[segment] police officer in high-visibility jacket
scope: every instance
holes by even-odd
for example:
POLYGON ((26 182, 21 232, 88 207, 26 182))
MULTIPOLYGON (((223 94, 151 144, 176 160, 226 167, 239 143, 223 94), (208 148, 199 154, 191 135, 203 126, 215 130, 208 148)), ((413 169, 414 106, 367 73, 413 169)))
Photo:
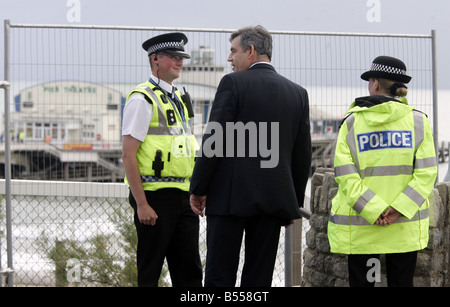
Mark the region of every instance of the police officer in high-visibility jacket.
POLYGON ((331 252, 348 254, 348 262, 350 286, 373 286, 378 277, 374 268, 378 262, 379 254, 386 254, 386 262, 388 286, 413 286, 413 279, 417 256, 417 251, 427 247, 430 209, 428 199, 434 187, 437 174, 437 163, 432 133, 427 116, 408 104, 405 98, 407 91, 406 85, 412 78, 406 74, 406 65, 398 59, 382 55, 374 60, 370 70, 362 74, 361 78, 369 82, 369 90, 370 96, 357 98, 350 108, 340 128, 335 153, 335 179, 339 186, 337 194, 333 199, 328 227, 328 234, 331 252))
POLYGON ((122 133, 123 149, 123 159, 126 175, 125 182, 130 188, 129 200, 135 211, 134 220, 138 237, 137 256, 138 286, 158 286, 163 263, 166 257, 173 286, 180 287, 193 287, 202 285, 202 270, 198 247, 199 229, 199 217, 192 212, 189 202, 189 184, 193 169, 196 152, 199 148, 191 129, 192 108, 188 94, 182 95, 171 83, 180 76, 184 59, 191 57, 183 50, 188 38, 182 33, 169 33, 154 37, 144 42, 142 46, 148 54, 152 73, 151 78, 146 82, 137 86, 129 95, 124 109, 122 133))

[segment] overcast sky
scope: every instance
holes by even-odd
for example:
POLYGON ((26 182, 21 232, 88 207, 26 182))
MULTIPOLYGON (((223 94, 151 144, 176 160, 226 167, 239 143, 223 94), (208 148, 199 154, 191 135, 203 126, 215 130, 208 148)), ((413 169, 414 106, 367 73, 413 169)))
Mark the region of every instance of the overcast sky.
MULTIPOLYGON (((450 61, 447 57, 450 46, 450 1, 446 0, 285 0, 227 0, 223 1, 209 0, 48 0, 0 0, 0 20, 8 19, 14 24, 58 24, 105 25, 195 28, 236 29, 244 26, 261 24, 269 30, 341 32, 397 33, 406 34, 430 34, 433 29, 437 30, 439 88, 450 88, 450 61)), ((3 66, 3 24, 0 31, 2 38, 0 42, 0 79, 4 77, 3 66)))

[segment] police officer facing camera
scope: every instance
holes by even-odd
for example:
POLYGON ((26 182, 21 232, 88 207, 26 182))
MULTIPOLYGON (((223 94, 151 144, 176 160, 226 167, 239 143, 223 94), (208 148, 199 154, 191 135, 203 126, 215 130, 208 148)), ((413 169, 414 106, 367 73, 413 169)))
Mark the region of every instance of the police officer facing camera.
POLYGON ((191 57, 183 49, 188 40, 184 33, 169 33, 154 37, 144 42, 142 47, 148 53, 152 75, 149 80, 137 86, 128 96, 124 110, 122 131, 123 153, 123 161, 126 175, 125 182, 130 188, 129 201, 135 212, 134 218, 138 239, 137 254, 138 286, 157 286, 164 260, 167 260, 173 287, 194 287, 202 285, 202 270, 198 247, 199 229, 199 217, 192 212, 189 202, 189 182, 193 170, 196 151, 199 147, 192 132, 191 125, 191 112, 189 112, 189 102, 172 84, 178 78, 183 66, 183 60, 191 57))
POLYGON ((369 272, 372 268, 373 258, 379 258, 379 254, 386 254, 386 266, 388 286, 413 286, 413 279, 417 256, 417 251, 426 248, 428 241, 429 217, 429 203, 428 198, 432 192, 437 174, 437 165, 433 137, 427 116, 408 104, 405 98, 407 91, 406 85, 412 78, 406 74, 406 65, 399 59, 387 56, 380 56, 374 60, 370 70, 362 74, 361 78, 369 82, 368 90, 371 96, 357 98, 348 111, 347 116, 340 128, 335 153, 335 178, 339 186, 337 195, 333 198, 328 231, 331 252, 348 254, 348 262, 350 286, 372 286, 378 278, 369 272))

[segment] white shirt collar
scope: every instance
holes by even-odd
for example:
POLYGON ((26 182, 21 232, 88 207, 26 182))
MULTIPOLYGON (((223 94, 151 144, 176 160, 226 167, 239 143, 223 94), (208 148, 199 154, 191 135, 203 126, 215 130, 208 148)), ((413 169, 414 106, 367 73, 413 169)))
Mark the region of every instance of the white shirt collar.
POLYGON ((250 68, 257 64, 267 64, 273 66, 270 62, 260 61, 262 62, 257 62, 252 64, 249 68, 250 68))
POLYGON ((173 85, 172 85, 161 79, 160 79, 152 74, 151 77, 151 78, 155 83, 159 85, 160 88, 171 94, 173 91, 173 85))

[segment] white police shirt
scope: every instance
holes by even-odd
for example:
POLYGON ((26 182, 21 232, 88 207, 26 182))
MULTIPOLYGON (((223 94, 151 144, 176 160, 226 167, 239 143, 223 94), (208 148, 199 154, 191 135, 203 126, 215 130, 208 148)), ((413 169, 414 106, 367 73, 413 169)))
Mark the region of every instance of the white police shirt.
MULTIPOLYGON (((145 98, 143 94, 139 93, 134 93, 136 94, 131 95, 129 99, 124 108, 123 115, 122 132, 122 136, 129 135, 143 143, 146 137, 153 114, 153 110, 152 106, 145 98)), ((166 82, 152 75, 151 78, 161 88, 170 94, 172 92, 173 86, 166 82)))

